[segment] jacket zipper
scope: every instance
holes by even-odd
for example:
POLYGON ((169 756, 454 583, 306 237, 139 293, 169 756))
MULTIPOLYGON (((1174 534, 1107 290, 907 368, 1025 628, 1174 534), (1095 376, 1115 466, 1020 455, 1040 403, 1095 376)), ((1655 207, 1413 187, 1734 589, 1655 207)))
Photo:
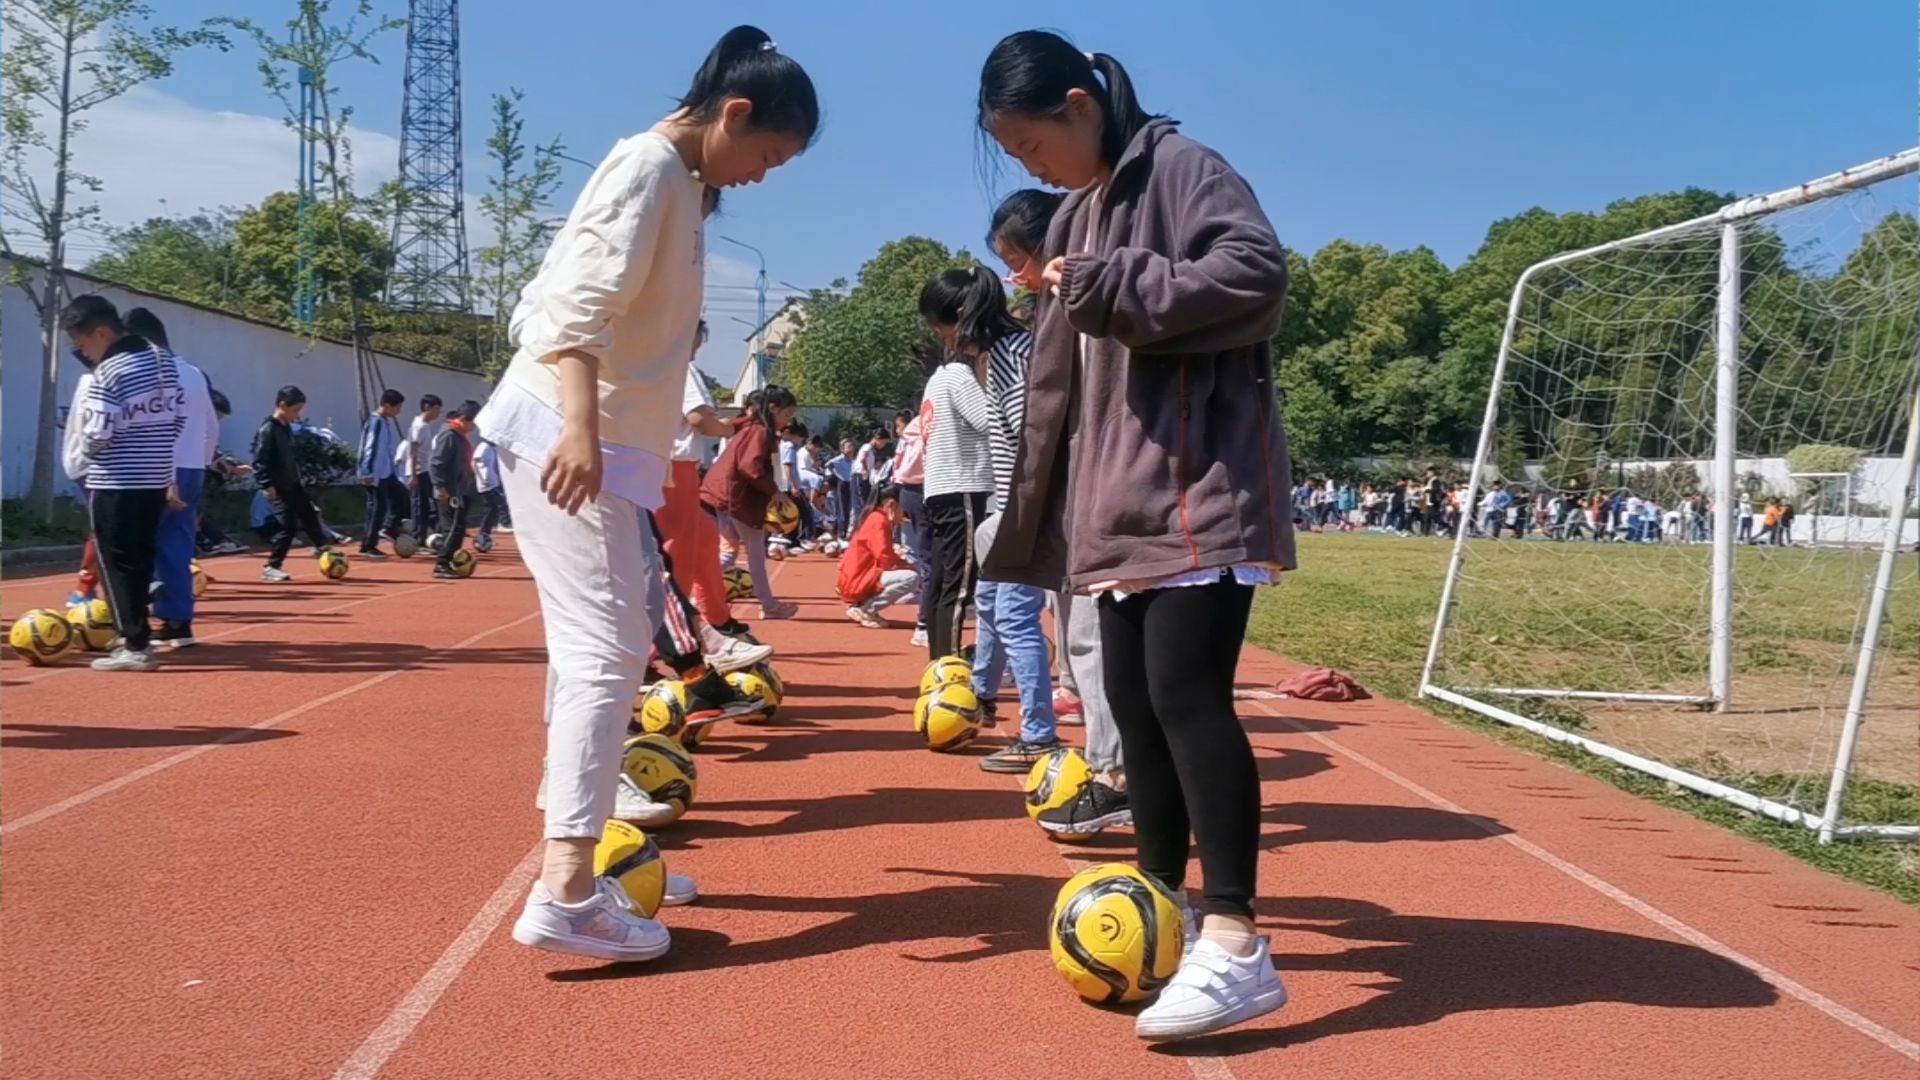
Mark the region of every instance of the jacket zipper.
POLYGON ((1187 481, 1184 469, 1184 451, 1189 410, 1187 387, 1186 367, 1183 363, 1179 368, 1178 389, 1179 411, 1175 444, 1172 455, 1175 470, 1181 533, 1189 549, 1190 566, 1198 568, 1198 554, 1189 521, 1187 497, 1187 481))

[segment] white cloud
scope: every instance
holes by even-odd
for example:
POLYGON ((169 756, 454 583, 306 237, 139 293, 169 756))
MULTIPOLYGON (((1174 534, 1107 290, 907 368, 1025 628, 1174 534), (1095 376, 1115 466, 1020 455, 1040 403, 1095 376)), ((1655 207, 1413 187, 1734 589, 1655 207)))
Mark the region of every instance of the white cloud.
MULTIPOLYGON (((153 216, 189 214, 203 209, 254 204, 273 192, 296 188, 298 171, 298 139, 279 119, 265 115, 201 108, 149 87, 141 87, 87 114, 88 125, 75 142, 76 167, 101 179, 103 187, 96 195, 83 193, 83 201, 98 204, 106 227, 123 227, 153 216)), ((392 135, 350 127, 356 188, 368 192, 396 175, 399 143, 392 135)), ((100 248, 102 237, 89 235, 76 238, 75 262, 83 262, 100 248)), ((17 232, 11 231, 23 249, 33 250, 17 232)), ((50 170, 49 158, 39 164, 50 170)), ((51 190, 43 175, 43 190, 51 190)))

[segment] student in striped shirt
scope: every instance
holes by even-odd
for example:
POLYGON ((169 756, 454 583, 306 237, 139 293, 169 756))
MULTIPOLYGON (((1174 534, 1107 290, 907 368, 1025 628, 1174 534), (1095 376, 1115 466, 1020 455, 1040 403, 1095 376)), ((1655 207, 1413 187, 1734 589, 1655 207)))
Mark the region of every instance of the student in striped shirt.
MULTIPOLYGON (((1025 411, 1027 370, 1032 338, 1008 311, 1003 287, 997 276, 978 264, 970 270, 949 270, 935 276, 922 292, 921 308, 933 330, 953 349, 982 359, 986 367, 987 445, 993 488, 984 522, 978 526, 973 548, 981 552, 990 546, 1011 477, 1025 411)), ((1042 756, 1059 747, 1046 637, 1041 618, 1047 602, 1047 592, 1037 587, 981 578, 975 587, 976 639, 972 686, 981 703, 992 702, 1010 665, 1021 702, 1021 721, 1014 742, 979 760, 980 767, 988 772, 1024 773, 1042 756)))
POLYGON ((101 578, 121 641, 108 655, 94 661, 93 668, 105 671, 153 671, 157 665, 150 647, 149 588, 154 574, 159 526, 171 502, 178 502, 175 467, 176 446, 185 421, 183 394, 174 358, 142 338, 126 333, 117 309, 103 297, 87 293, 72 300, 61 313, 61 324, 79 357, 93 366, 93 377, 80 422, 86 447, 90 518, 101 561, 101 578))

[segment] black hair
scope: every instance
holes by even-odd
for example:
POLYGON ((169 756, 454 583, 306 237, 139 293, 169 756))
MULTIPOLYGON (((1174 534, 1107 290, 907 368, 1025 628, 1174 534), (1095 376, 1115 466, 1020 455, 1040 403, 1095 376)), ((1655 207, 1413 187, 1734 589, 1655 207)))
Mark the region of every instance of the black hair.
POLYGON ((743 401, 741 407, 747 413, 755 413, 764 395, 764 389, 756 389, 749 392, 743 401))
POLYGON ((405 401, 404 394, 397 390, 389 388, 382 393, 380 400, 382 406, 392 406, 403 405, 405 401))
POLYGON ((785 429, 786 434, 805 440, 809 437, 809 430, 806 425, 796 420, 785 429))
POLYGON ((889 441, 893 440, 893 433, 886 428, 877 426, 872 431, 869 437, 869 442, 873 439, 883 439, 889 441))
POLYGON ((1007 310, 1005 292, 999 278, 982 266, 977 265, 970 270, 951 269, 937 274, 924 286, 919 299, 919 312, 929 323, 955 327, 957 344, 985 351, 1007 335, 1025 330, 1007 310))
POLYGON ((307 400, 306 395, 297 385, 288 384, 280 388, 277 392, 275 402, 276 406, 288 406, 304 404, 307 400))
POLYGON ((1101 156, 1107 167, 1115 166, 1134 136, 1154 117, 1139 106, 1128 74, 1116 59, 1104 53, 1085 54, 1057 33, 1031 29, 1004 37, 991 51, 982 69, 978 105, 978 124, 984 133, 996 117, 1009 114, 1052 119, 1065 113, 1067 92, 1078 88, 1091 96, 1102 110, 1101 156))
POLYGON ((467 399, 450 412, 450 416, 470 421, 476 417, 481 408, 480 403, 471 399, 467 399))
POLYGON ((84 333, 103 328, 111 330, 117 335, 125 334, 125 329, 117 309, 108 299, 96 294, 82 294, 71 299, 62 310, 60 316, 60 325, 63 330, 72 333, 84 333))
POLYGON ((419 400, 420 408, 424 411, 425 409, 442 406, 443 402, 437 395, 431 394, 423 394, 419 400))
POLYGON ((913 409, 903 409, 897 410, 894 416, 894 422, 902 424, 911 423, 917 414, 913 409))
POLYGON ((230 415, 232 411, 231 403, 224 393, 216 389, 210 389, 209 394, 211 403, 217 415, 222 416, 230 415))
POLYGON ((1043 253, 1050 222, 1064 199, 1064 194, 1035 189, 1022 189, 1004 198, 992 215, 987 241, 990 248, 1000 239, 1018 250, 1037 256, 1043 253))
POLYGON ((722 198, 722 189, 709 185, 703 191, 703 216, 710 217, 718 214, 722 198))
POLYGON ((126 332, 144 338, 163 349, 171 349, 164 325, 156 315, 144 307, 134 307, 125 312, 124 321, 126 332))
POLYGON ((773 415, 778 409, 796 405, 798 401, 789 389, 777 384, 769 384, 762 390, 757 392, 760 396, 758 401, 751 406, 753 415, 770 430, 774 430, 773 415))
POLYGON ((899 485, 888 483, 877 486, 869 503, 870 507, 876 509, 888 501, 898 501, 900 497, 899 485))
POLYGON ((819 128, 820 110, 812 81, 796 61, 778 51, 770 36, 756 26, 740 25, 726 32, 711 50, 677 106, 701 122, 714 119, 727 98, 743 98, 753 106, 748 118, 749 129, 795 135, 805 144, 811 143, 819 128))

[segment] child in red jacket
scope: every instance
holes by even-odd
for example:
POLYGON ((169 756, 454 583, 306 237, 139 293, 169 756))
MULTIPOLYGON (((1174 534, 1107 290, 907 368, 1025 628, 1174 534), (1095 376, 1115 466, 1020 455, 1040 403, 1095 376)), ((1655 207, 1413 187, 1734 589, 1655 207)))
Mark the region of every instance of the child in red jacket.
POLYGON ((890 625, 878 612, 913 592, 919 586, 919 574, 893 546, 893 532, 904 519, 897 488, 890 485, 877 490, 873 509, 854 532, 839 565, 837 588, 841 597, 848 605, 846 612, 851 620, 867 628, 882 629, 890 625))

